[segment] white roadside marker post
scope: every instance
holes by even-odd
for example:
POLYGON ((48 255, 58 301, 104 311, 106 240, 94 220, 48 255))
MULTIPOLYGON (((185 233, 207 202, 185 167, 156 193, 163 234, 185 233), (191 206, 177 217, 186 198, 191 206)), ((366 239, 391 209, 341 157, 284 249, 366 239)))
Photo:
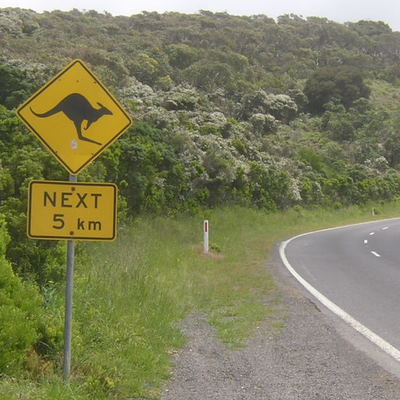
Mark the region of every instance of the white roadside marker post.
POLYGON ((209 250, 209 224, 208 220, 204 220, 203 225, 204 239, 203 246, 204 244, 203 251, 206 254, 208 254, 209 250))

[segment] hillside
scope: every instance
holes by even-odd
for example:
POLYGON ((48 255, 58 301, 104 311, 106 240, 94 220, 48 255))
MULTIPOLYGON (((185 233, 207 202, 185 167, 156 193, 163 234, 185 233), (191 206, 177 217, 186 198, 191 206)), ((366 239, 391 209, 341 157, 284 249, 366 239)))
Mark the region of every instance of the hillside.
POLYGON ((398 190, 397 175, 392 169, 398 166, 397 156, 392 146, 396 139, 397 84, 400 72, 398 66, 400 35, 381 22, 362 21, 343 25, 320 18, 280 17, 277 22, 265 16, 241 17, 203 11, 195 15, 145 13, 128 17, 115 17, 90 11, 55 12, 39 14, 28 10, 2 9, 0 16, 0 59, 3 64, 23 72, 30 89, 22 91, 20 87, 5 89, 3 101, 10 109, 72 59, 79 58, 88 63, 105 83, 129 108, 137 124, 120 146, 124 151, 113 150, 114 172, 107 166, 100 177, 121 184, 131 212, 188 208, 198 205, 212 206, 229 202, 257 205, 271 210, 294 205, 351 203, 391 196, 398 190), (127 169, 136 172, 126 176, 127 169), (127 151, 132 145, 135 151, 127 151))
POLYGON ((363 21, 341 24, 318 17, 301 18, 295 15, 284 15, 275 20, 264 15, 246 17, 203 11, 193 15, 149 12, 125 17, 88 11, 52 12, 37 13, 30 10, 0 7, 0 237, 0 262, 6 272, 1 279, 25 292, 34 294, 31 304, 21 304, 7 291, 5 295, 12 309, 6 316, 10 322, 18 314, 21 328, 25 317, 32 320, 20 342, 12 348, 6 362, 0 358, 0 374, 21 370, 26 350, 35 344, 39 357, 55 359, 61 345, 55 319, 38 328, 37 311, 43 308, 43 294, 63 280, 65 250, 62 244, 27 240, 26 235, 27 184, 32 179, 66 180, 67 174, 16 117, 15 108, 72 60, 78 58, 84 61, 129 111, 135 122, 126 134, 78 177, 80 181, 115 182, 120 189, 119 214, 127 221, 145 215, 197 214, 202 210, 224 206, 255 207, 270 213, 295 207, 300 216, 303 208, 363 205, 370 201, 391 200, 400 195, 400 32, 394 32, 383 22, 363 21), (9 359, 15 359, 15 365, 9 366, 9 359))

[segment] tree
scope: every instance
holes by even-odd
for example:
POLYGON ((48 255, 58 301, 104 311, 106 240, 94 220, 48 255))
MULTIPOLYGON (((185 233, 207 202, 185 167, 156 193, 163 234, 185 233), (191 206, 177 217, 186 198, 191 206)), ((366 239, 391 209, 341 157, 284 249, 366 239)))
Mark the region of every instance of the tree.
POLYGON ((353 30, 362 36, 376 36, 384 34, 388 34, 392 32, 391 28, 385 23, 381 21, 375 21, 361 20, 355 23, 347 23, 347 26, 352 30, 353 30))
POLYGON ((263 90, 261 89, 255 92, 251 93, 244 96, 241 102, 239 113, 239 118, 248 119, 255 114, 270 114, 276 119, 285 123, 287 123, 294 119, 298 110, 296 103, 292 100, 290 96, 282 94, 275 95, 273 94, 268 94, 263 90))
POLYGON ((185 44, 173 44, 167 47, 167 52, 168 56, 170 65, 174 67, 174 68, 183 69, 187 68, 193 63, 199 59, 199 52, 195 49, 185 44))
POLYGON ((24 72, 16 68, 6 65, 0 65, 0 104, 2 104, 8 108, 13 108, 19 105, 23 100, 27 98, 32 90, 32 85, 28 82, 24 72))
POLYGON ((363 75, 359 70, 353 67, 345 66, 339 66, 337 67, 323 67, 317 70, 307 81, 304 90, 304 92, 308 99, 308 109, 311 113, 318 114, 324 112, 326 104, 332 101, 337 101, 348 108, 357 100, 363 97, 368 98, 371 90, 364 84, 363 75))
POLYGON ((227 64, 216 61, 207 63, 201 61, 193 64, 188 68, 184 70, 183 76, 189 83, 198 88, 205 91, 211 91, 221 87, 225 87, 229 85, 233 85, 235 82, 233 69, 227 64))

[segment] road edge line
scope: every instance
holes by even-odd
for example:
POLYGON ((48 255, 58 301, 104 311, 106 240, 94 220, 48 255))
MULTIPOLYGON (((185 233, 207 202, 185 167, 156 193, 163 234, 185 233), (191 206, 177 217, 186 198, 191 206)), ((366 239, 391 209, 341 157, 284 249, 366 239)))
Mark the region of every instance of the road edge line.
MULTIPOLYGON (((279 253, 283 263, 288 270, 303 287, 327 308, 370 341, 376 345, 387 354, 394 358, 395 360, 400 362, 400 351, 382 338, 369 329, 354 318, 330 300, 316 289, 296 272, 289 262, 284 251, 289 243, 297 238, 311 234, 328 230, 339 229, 351 226, 353 225, 347 225, 341 227, 331 228, 300 234, 282 242, 279 247, 279 253)), ((373 223, 378 221, 369 221, 373 223)), ((353 224, 357 226, 361 224, 353 224)))

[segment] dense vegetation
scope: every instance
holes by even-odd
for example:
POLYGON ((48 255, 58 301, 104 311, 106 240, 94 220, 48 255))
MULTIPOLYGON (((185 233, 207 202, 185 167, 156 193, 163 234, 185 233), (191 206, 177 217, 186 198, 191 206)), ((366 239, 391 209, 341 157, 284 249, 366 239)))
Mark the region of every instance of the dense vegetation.
POLYGON ((127 219, 146 214, 196 213, 205 208, 229 205, 256 207, 271 212, 295 207, 360 205, 372 200, 388 200, 400 195, 400 35, 383 22, 363 21, 341 24, 317 17, 302 18, 295 15, 284 15, 275 20, 263 15, 242 17, 204 11, 191 15, 147 12, 129 17, 115 17, 93 11, 47 12, 40 14, 28 10, 0 8, 0 320, 2 328, 0 335, 0 374, 18 373, 29 367, 29 360, 35 359, 37 364, 59 366, 62 328, 57 307, 52 300, 64 276, 64 244, 28 240, 25 235, 27 186, 31 178, 65 180, 67 174, 16 118, 15 107, 41 86, 72 59, 79 58, 86 62, 127 108, 135 121, 134 126, 97 161, 80 175, 80 180, 115 182, 121 191, 119 213, 127 219), (30 302, 21 301, 29 295, 30 302))

